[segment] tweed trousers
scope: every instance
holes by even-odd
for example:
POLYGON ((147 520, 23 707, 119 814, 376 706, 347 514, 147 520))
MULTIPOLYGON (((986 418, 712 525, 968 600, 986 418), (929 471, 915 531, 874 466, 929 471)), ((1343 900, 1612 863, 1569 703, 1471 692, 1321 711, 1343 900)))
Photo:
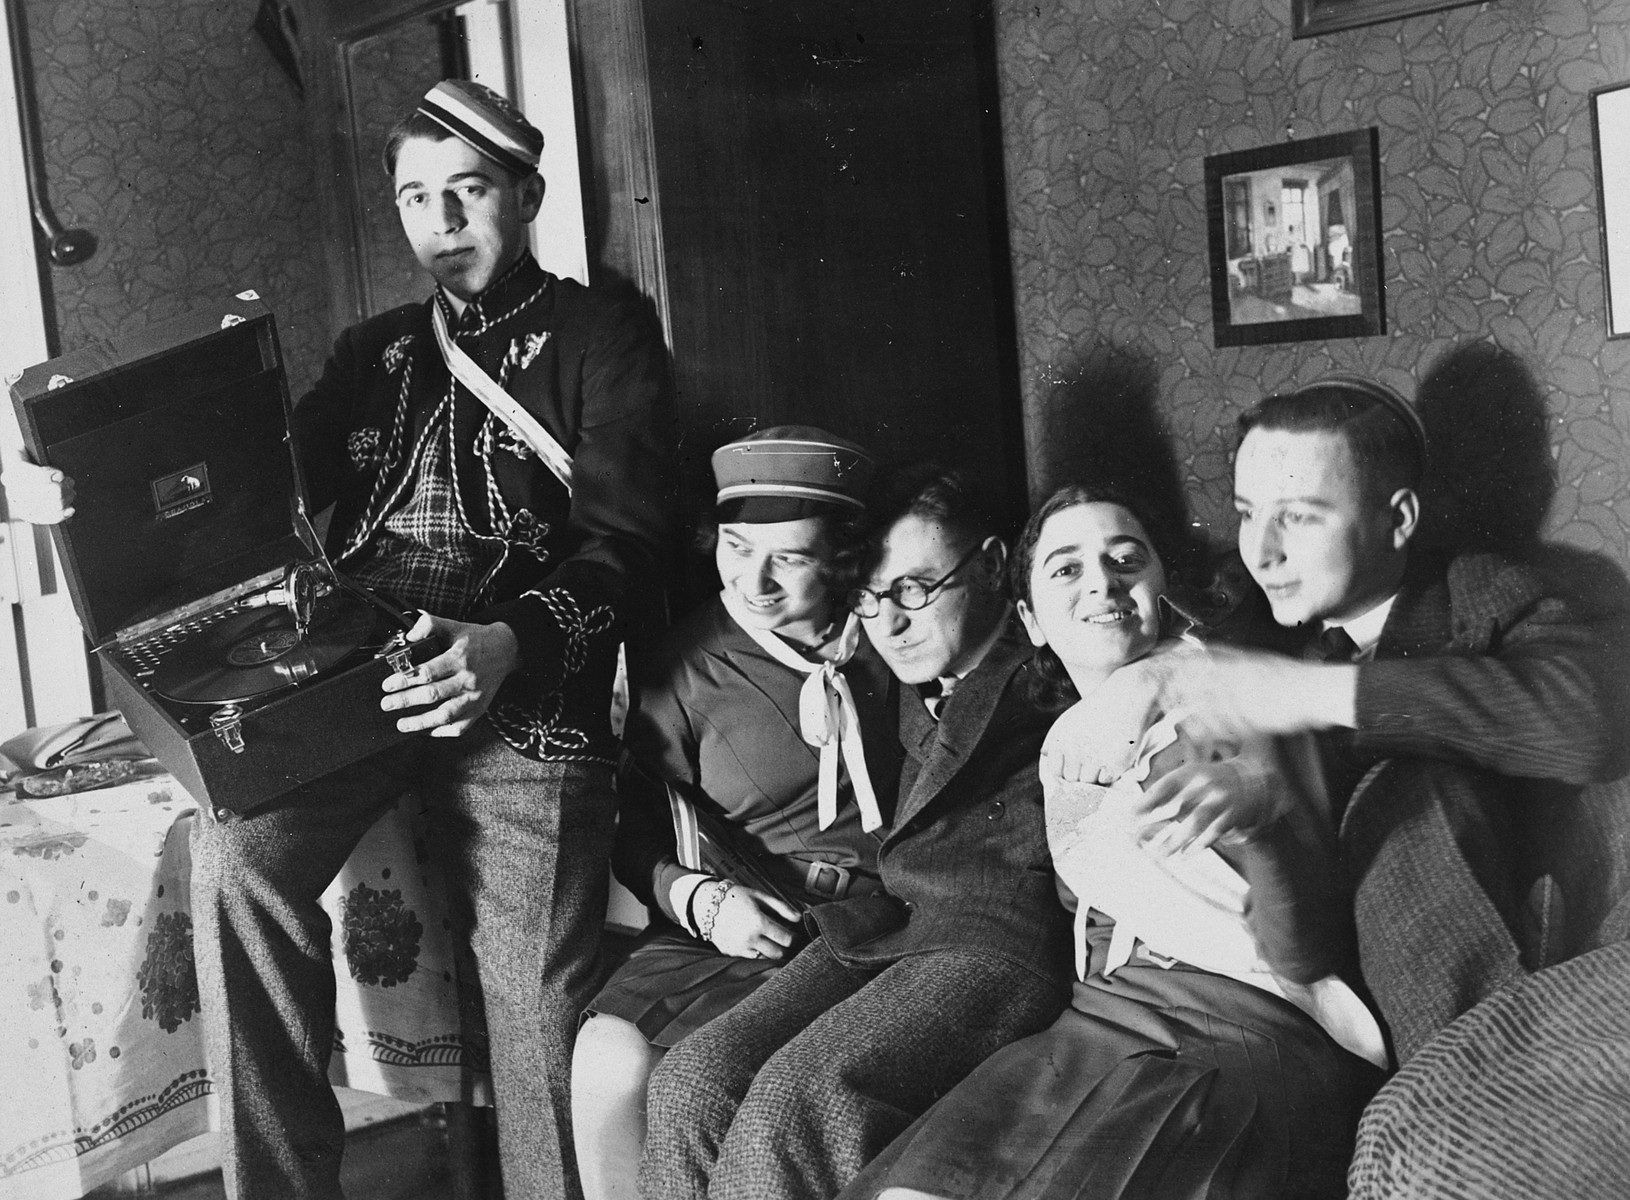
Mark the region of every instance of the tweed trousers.
POLYGON ((749 998, 684 1039, 663 1059, 648 1085, 648 1137, 640 1171, 640 1192, 650 1200, 710 1197, 716 1200, 829 1200, 928 1107, 998 1048, 1047 1026, 1069 1002, 1066 989, 993 954, 971 948, 922 952, 875 969, 845 966, 819 938, 749 998))
POLYGON ((1361 973, 1391 1032, 1397 1062, 1406 1063, 1439 1031, 1486 996, 1525 973, 1522 930, 1507 820, 1507 785, 1493 772, 1429 759, 1389 759, 1371 769, 1355 791, 1339 831, 1341 855, 1353 889, 1361 973))
POLYGON ((479 1037, 483 1003, 497 1102, 502 1173, 508 1200, 580 1197, 570 1124, 570 1055, 580 1013, 594 992, 615 808, 611 770, 601 765, 538 762, 517 755, 482 722, 459 739, 424 739, 413 747, 381 754, 304 787, 247 817, 195 822, 193 892, 196 960, 207 1048, 220 1100, 227 1191, 238 1200, 333 1200, 338 1196, 344 1125, 326 1074, 336 1027, 329 919, 317 902, 367 828, 406 787, 414 785, 429 807, 432 850, 443 855, 452 892, 455 930, 474 956, 480 994, 465 997, 466 1037, 479 1037))

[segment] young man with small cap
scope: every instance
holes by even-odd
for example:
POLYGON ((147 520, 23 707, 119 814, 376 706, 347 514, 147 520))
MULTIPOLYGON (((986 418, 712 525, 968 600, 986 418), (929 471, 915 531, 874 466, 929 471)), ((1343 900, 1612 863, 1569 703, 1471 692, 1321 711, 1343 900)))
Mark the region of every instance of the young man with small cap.
POLYGON ((925 468, 898 473, 873 494, 873 534, 851 600, 871 641, 900 684, 897 736, 904 754, 897 808, 877 856, 884 891, 815 906, 808 919, 819 936, 749 997, 677 1044, 655 1070, 648 1093, 649 1134, 640 1172, 641 1194, 654 1198, 828 1200, 938 1098, 999 1047, 1047 1026, 1068 1003, 1070 918, 1056 898, 1036 765, 1050 718, 1031 699, 1029 667, 1034 651, 1012 614, 1004 586, 1005 550, 987 515, 959 477, 925 468))
MULTIPOLYGON (((510 1200, 581 1195, 571 1148, 569 1086, 572 1037, 594 985, 615 812, 610 704, 618 643, 662 589, 671 500, 670 381, 660 332, 643 305, 549 275, 531 258, 525 234, 544 193, 537 167, 543 136, 503 98, 473 82, 441 82, 391 134, 385 157, 405 235, 438 286, 427 303, 394 309, 343 332, 316 387, 295 406, 295 442, 313 510, 333 505, 327 552, 341 572, 421 613, 408 637, 441 639, 446 648, 410 672, 387 678, 381 703, 404 731, 428 731, 434 740, 374 756, 237 819, 195 822, 192 897, 202 1016, 221 1115, 226 1189, 239 1200, 337 1198, 345 1126, 326 1073, 336 1030, 329 921, 317 901, 368 826, 409 786, 425 797, 479 975, 490 1047, 504 1186, 510 1200)), ((72 481, 37 467, 10 467, 5 482, 25 519, 71 517, 72 481)))
MULTIPOLYGON (((1543 951, 1526 926, 1523 872, 1512 833, 1540 779, 1575 784, 1615 777, 1624 766, 1612 722, 1619 702, 1603 640, 1613 634, 1580 618, 1546 580, 1530 569, 1489 554, 1438 555, 1415 549, 1427 455, 1426 433, 1412 407, 1390 388, 1358 377, 1336 376, 1263 401, 1243 416, 1234 477, 1240 552, 1280 625, 1303 629, 1308 644, 1302 660, 1248 652, 1218 653, 1162 680, 1163 704, 1197 714, 1219 731, 1318 732, 1346 867, 1355 889, 1362 971, 1391 1029, 1398 1060, 1407 1060, 1439 1029, 1504 983, 1539 964, 1543 951)), ((1198 837, 1232 800, 1202 765, 1160 781, 1148 803, 1177 802, 1198 837)))

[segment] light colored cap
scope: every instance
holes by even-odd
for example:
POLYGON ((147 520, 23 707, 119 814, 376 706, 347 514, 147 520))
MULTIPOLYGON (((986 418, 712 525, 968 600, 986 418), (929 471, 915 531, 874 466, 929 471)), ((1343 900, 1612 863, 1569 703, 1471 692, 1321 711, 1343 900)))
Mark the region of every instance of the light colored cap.
POLYGON ((875 465, 871 455, 856 443, 811 426, 791 425, 768 428, 731 442, 714 451, 711 462, 718 489, 716 500, 724 520, 759 523, 799 519, 831 507, 862 512, 875 465))
POLYGON ((443 80, 428 91, 417 110, 481 153, 517 175, 527 176, 536 171, 544 143, 543 134, 525 118, 507 98, 480 84, 462 80, 443 80))

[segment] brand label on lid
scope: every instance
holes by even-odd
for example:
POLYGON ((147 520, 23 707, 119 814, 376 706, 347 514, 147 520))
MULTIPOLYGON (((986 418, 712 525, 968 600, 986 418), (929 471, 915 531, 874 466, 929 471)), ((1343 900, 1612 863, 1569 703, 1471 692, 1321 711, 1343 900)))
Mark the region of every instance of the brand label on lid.
POLYGON ((150 487, 157 516, 161 520, 166 520, 201 507, 212 500, 207 464, 201 462, 152 481, 150 487))

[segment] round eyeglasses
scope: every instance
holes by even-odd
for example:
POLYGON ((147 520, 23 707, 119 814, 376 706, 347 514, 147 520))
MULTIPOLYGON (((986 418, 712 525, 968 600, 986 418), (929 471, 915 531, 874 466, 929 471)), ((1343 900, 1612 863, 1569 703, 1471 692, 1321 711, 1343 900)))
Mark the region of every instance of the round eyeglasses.
POLYGON ((880 613, 882 600, 888 598, 900 609, 908 611, 920 610, 929 605, 957 573, 978 555, 983 548, 983 544, 976 544, 944 575, 934 582, 926 584, 916 579, 908 577, 898 579, 880 593, 860 586, 852 589, 847 593, 847 602, 850 609, 863 618, 875 617, 880 613))

